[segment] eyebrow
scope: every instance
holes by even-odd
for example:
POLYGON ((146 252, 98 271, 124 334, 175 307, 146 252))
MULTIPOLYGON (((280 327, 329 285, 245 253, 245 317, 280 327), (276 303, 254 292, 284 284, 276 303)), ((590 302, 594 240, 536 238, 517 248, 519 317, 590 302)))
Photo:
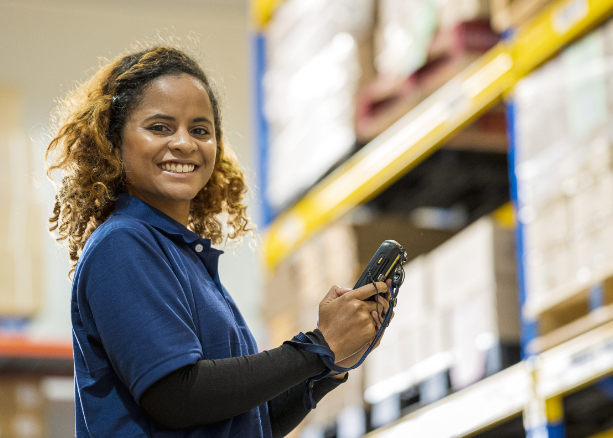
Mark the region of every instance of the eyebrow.
MULTIPOLYGON (((155 114, 151 116, 146 118, 145 121, 148 121, 154 119, 160 119, 172 121, 176 121, 176 118, 173 117, 168 115, 162 114, 155 114)), ((203 122, 207 122, 213 125, 213 122, 209 119, 205 117, 198 117, 193 119, 192 118, 192 123, 203 122)))

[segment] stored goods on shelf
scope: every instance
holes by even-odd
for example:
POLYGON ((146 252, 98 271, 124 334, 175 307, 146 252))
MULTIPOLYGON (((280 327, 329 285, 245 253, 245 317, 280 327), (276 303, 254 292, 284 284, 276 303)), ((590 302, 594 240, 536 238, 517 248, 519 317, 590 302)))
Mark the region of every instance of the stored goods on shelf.
POLYGON ((2 281, 0 287, 0 317, 25 317, 32 316, 40 306, 42 298, 43 253, 46 246, 42 242, 45 232, 39 227, 42 213, 34 182, 31 177, 33 171, 31 166, 33 149, 28 135, 24 130, 21 118, 23 109, 21 95, 17 89, 0 86, 0 149, 4 158, 0 167, 0 184, 3 189, 0 193, 0 246, 0 277, 2 281))
POLYGON ((522 229, 523 260, 526 284, 525 317, 539 320, 541 337, 528 346, 529 354, 542 351, 603 323, 609 318, 606 310, 590 312, 610 303, 607 279, 613 276, 613 175, 610 132, 608 126, 613 114, 608 108, 613 97, 612 72, 607 66, 613 49, 613 21, 566 49, 562 54, 519 82, 515 90, 515 156, 514 171, 517 177, 519 218, 522 229))
POLYGON ((405 265, 406 278, 399 295, 396 313, 401 322, 389 326, 379 348, 373 352, 365 366, 366 401, 373 404, 373 411, 380 403, 389 404, 391 399, 400 406, 400 393, 412 387, 418 388, 415 402, 423 406, 448 394, 446 373, 448 369, 452 388, 461 389, 519 361, 519 306, 517 296, 515 249, 512 230, 507 226, 500 226, 494 217, 484 217, 426 255, 418 258, 405 265))
POLYGON ((459 73, 497 43, 499 38, 491 29, 488 20, 474 20, 455 23, 451 26, 438 28, 429 41, 426 48, 423 62, 413 71, 408 74, 382 72, 369 84, 360 91, 357 97, 356 120, 355 125, 357 141, 361 143, 367 143, 380 134, 435 91, 459 73))
POLYGON ((47 436, 46 421, 47 404, 40 386, 40 379, 36 377, 20 376, 12 376, 0 378, 0 413, 0 436, 7 436, 19 438, 35 438, 47 436))
MULTIPOLYGON (((415 265, 422 259, 418 257, 450 238, 454 233, 449 231, 418 229, 405 219, 390 217, 359 218, 360 214, 356 212, 354 216, 355 223, 338 222, 312 238, 279 264, 267 282, 265 304, 262 311, 270 332, 270 346, 276 346, 291 338, 298 332, 310 330, 315 327, 319 302, 330 287, 335 284, 344 287, 352 287, 382 241, 389 239, 407 243, 408 258, 418 258, 415 265)), ((436 323, 417 307, 427 299, 426 295, 419 296, 417 288, 421 271, 408 266, 403 289, 411 293, 400 297, 397 315, 383 339, 385 343, 380 348, 385 349, 389 338, 393 337, 396 324, 401 327, 410 319, 413 325, 419 321, 418 332, 414 332, 412 344, 423 356, 430 357, 434 351, 440 350, 432 337, 432 329, 436 323)), ((352 371, 350 380, 318 403, 318 408, 307 418, 311 428, 322 428, 334 423, 338 416, 351 416, 357 406, 364 410, 363 393, 363 368, 352 371)), ((406 349, 396 349, 391 354, 403 356, 399 362, 390 357, 382 366, 388 369, 382 376, 387 374, 389 370, 398 370, 415 362, 406 349)), ((366 363, 375 360, 370 355, 366 363)), ((338 427, 342 427, 340 420, 338 427)))
POLYGON ((0 379, 0 436, 14 438, 36 438, 74 436, 74 378, 70 377, 62 377, 58 376, 48 377, 30 373, 13 373, 5 373, 0 379))
POLYGON ((375 30, 375 65, 378 73, 390 79, 407 77, 426 64, 431 44, 438 28, 455 28, 459 23, 477 20, 489 20, 489 5, 487 0, 449 0, 444 2, 429 0, 378 0, 378 19, 375 30))
POLYGON ((502 33, 512 28, 520 26, 524 24, 528 21, 533 18, 550 4, 554 0, 490 0, 491 4, 491 8, 492 26, 497 32, 502 33))
POLYGON ((352 151, 356 139, 353 131, 354 97, 362 71, 368 69, 369 38, 372 26, 374 0, 337 0, 316 3, 287 0, 279 6, 267 30, 267 69, 264 80, 265 100, 264 109, 269 128, 269 146, 264 156, 267 182, 263 193, 275 213, 285 208, 313 184, 336 163, 352 151))
POLYGON ((442 312, 447 325, 448 341, 454 356, 451 378, 453 388, 462 388, 503 366, 503 355, 517 351, 519 346, 519 315, 517 295, 515 252, 512 230, 499 226, 493 217, 482 218, 428 255, 429 259, 435 308, 442 312))

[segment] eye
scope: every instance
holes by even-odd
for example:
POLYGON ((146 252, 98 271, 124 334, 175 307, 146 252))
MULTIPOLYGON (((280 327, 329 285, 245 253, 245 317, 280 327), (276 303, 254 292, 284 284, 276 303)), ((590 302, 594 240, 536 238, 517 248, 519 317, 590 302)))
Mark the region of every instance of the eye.
POLYGON ((170 130, 165 126, 160 124, 156 124, 154 125, 153 125, 148 128, 150 131, 157 132, 162 132, 170 130))
POLYGON ((191 131, 196 135, 201 136, 209 135, 210 133, 210 131, 208 129, 199 127, 200 128, 195 128, 191 131))

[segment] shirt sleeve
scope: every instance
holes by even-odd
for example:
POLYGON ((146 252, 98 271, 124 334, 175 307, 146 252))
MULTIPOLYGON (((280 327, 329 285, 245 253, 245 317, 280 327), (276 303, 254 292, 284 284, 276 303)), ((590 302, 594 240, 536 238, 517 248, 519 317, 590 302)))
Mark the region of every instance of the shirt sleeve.
POLYGON ((155 237, 144 230, 133 228, 114 228, 90 250, 79 271, 79 305, 88 307, 91 312, 98 338, 114 370, 122 382, 126 385, 137 402, 148 387, 165 375, 184 366, 196 363, 202 356, 202 348, 197 335, 187 296, 155 237))
MULTIPOLYGON (((307 379, 327 369, 317 354, 297 349, 290 345, 283 345, 277 348, 252 355, 215 360, 202 360, 193 365, 184 367, 164 377, 147 389, 141 399, 141 405, 149 415, 166 428, 177 429, 215 423, 243 413, 269 401, 271 424, 274 436, 284 436, 296 427, 309 412, 304 408, 303 401, 307 379)), ((326 378, 314 384, 314 397, 317 402, 326 394, 344 381, 326 378)), ((327 347, 321 332, 317 330, 308 333, 327 347)))
MULTIPOLYGON (((270 419, 274 438, 282 437, 286 436, 297 427, 308 414, 310 412, 305 409, 303 400, 304 394, 304 384, 299 384, 277 396, 268 402, 270 419)), ((348 372, 343 379, 325 378, 319 381, 315 382, 313 389, 313 398, 317 404, 330 392, 348 380, 348 372)))

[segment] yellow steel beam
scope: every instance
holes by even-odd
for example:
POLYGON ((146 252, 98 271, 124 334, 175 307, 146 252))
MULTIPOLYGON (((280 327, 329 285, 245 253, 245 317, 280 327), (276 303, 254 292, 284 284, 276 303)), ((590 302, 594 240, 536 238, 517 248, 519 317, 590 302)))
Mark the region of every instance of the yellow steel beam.
POLYGON ((562 48, 570 42, 595 27, 606 19, 613 10, 613 0, 560 0, 555 2, 534 21, 518 31, 512 43, 513 56, 515 63, 514 68, 521 77, 528 73, 553 56, 562 48))
POLYGON ((294 206, 279 216, 267 230, 264 239, 266 265, 271 269, 306 239, 326 225, 339 218, 356 206, 376 195, 418 164, 448 138, 500 100, 502 96, 516 84, 517 80, 551 57, 564 46, 605 19, 613 9, 613 0, 558 0, 532 22, 518 30, 514 39, 508 43, 501 43, 445 85, 322 181, 294 206))
POLYGON ((262 29, 266 27, 272 16, 277 7, 284 1, 282 0, 252 0, 251 3, 252 20, 257 28, 262 29))

